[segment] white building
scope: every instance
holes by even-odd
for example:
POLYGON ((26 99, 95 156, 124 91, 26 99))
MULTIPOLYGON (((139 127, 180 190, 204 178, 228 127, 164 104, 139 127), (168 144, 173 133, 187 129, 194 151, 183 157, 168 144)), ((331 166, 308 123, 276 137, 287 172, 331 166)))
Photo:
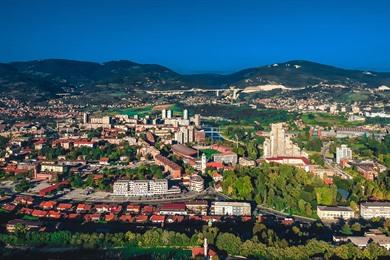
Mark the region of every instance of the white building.
POLYGON ((354 218, 354 212, 350 207, 336 206, 317 206, 317 214, 320 218, 322 220, 330 220, 345 219, 349 219, 354 218))
POLYGON ((390 202, 364 202, 360 204, 360 216, 365 219, 370 219, 375 217, 386 218, 390 218, 390 202))
POLYGON ((183 118, 184 120, 188 120, 189 119, 188 116, 188 111, 189 110, 185 109, 183 111, 183 118))
POLYGON ((265 140, 263 144, 264 158, 275 157, 287 156, 292 157, 308 157, 306 153, 301 150, 298 145, 294 144, 291 139, 291 135, 287 134, 283 126, 283 123, 277 123, 271 125, 270 137, 265 140))
POLYGON ((119 180, 114 183, 113 188, 113 194, 120 196, 149 196, 167 194, 168 192, 168 180, 164 179, 160 179, 158 180, 119 180))
POLYGON ((231 153, 225 153, 215 154, 213 155, 213 159, 215 162, 219 162, 223 163, 230 164, 234 165, 237 164, 238 158, 237 154, 233 152, 229 152, 231 153))
POLYGON ((341 160, 352 160, 352 150, 346 145, 341 145, 341 147, 337 147, 336 150, 336 160, 337 164, 339 164, 341 160))
POLYGON ((168 110, 164 109, 162 111, 162 119, 165 119, 167 116, 167 111, 168 110))
POLYGON ((189 127, 184 126, 182 127, 180 127, 178 131, 175 134, 175 141, 176 141, 180 144, 193 143, 195 139, 195 130, 193 126, 187 126, 189 127))
POLYGON ((214 215, 234 215, 236 216, 251 215, 251 207, 250 203, 244 202, 234 202, 224 201, 226 202, 218 201, 214 201, 216 202, 212 202, 211 209, 211 214, 214 215))
POLYGON ((204 181, 202 177, 198 175, 192 175, 190 178, 190 185, 189 189, 192 191, 198 192, 202 192, 204 189, 204 181))

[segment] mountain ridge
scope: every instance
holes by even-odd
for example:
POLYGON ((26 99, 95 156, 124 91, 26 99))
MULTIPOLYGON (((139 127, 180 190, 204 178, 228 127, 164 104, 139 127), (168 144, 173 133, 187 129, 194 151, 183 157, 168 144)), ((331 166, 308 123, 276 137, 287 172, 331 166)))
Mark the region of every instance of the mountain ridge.
POLYGON ((20 61, 5 63, 0 63, 0 92, 17 94, 18 88, 25 94, 26 89, 32 89, 31 94, 40 97, 51 97, 57 93, 67 91, 70 87, 82 90, 86 92, 97 92, 106 86, 119 90, 158 90, 200 88, 224 88, 232 86, 243 88, 250 86, 273 84, 279 84, 291 88, 304 88, 309 86, 325 84, 346 86, 350 88, 363 87, 373 88, 383 85, 390 85, 390 72, 381 72, 347 69, 305 60, 292 60, 286 62, 248 68, 228 74, 207 73, 195 74, 180 74, 169 68, 158 64, 142 64, 127 60, 117 60, 100 63, 96 62, 61 59, 45 59, 41 60, 20 61))

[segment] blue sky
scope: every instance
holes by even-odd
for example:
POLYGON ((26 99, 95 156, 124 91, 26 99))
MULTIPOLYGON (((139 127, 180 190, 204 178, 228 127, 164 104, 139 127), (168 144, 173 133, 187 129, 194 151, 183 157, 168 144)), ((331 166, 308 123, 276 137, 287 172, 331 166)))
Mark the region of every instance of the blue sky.
POLYGON ((163 0, 115 1, 97 0, 93 1, 73 0, 0 0, 0 61, 6 61, 52 58, 62 58, 103 62, 108 60, 127 59, 143 63, 155 63, 167 66, 179 72, 228 72, 248 67, 257 66, 294 59, 305 59, 343 67, 390 71, 390 1, 331 0, 325 1, 286 1, 202 0, 163 0))

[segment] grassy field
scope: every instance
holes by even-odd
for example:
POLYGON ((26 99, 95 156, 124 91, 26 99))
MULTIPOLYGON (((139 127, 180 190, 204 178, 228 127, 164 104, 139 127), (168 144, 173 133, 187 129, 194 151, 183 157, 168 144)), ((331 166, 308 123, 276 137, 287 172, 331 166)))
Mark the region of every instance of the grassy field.
POLYGON ((207 159, 211 159, 214 154, 218 154, 219 152, 213 149, 204 149, 200 151, 203 153, 205 153, 207 159))
POLYGON ((309 114, 305 114, 301 115, 301 118, 304 123, 308 125, 312 125, 314 126, 316 125, 325 127, 336 126, 351 127, 358 126, 363 124, 365 123, 359 122, 350 122, 342 115, 333 115, 325 113, 307 113, 309 114))

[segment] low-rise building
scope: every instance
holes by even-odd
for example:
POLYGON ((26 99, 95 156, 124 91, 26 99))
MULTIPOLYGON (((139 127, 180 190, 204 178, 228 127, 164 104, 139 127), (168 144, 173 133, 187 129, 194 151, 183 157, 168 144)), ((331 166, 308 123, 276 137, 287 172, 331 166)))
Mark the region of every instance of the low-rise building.
POLYGON ((320 218, 322 220, 330 220, 345 219, 349 219, 354 218, 354 212, 350 207, 336 206, 317 206, 317 214, 320 218))
POLYGON ((113 194, 120 196, 148 196, 168 194, 169 190, 168 189, 168 180, 164 179, 160 179, 156 180, 119 180, 114 183, 113 188, 113 194))
POLYGON ((386 202, 364 202, 360 204, 360 216, 365 219, 370 219, 376 217, 386 218, 390 218, 390 201, 386 202))
POLYGON ((181 174, 182 170, 181 166, 180 166, 174 162, 163 156, 159 154, 157 154, 154 158, 157 165, 162 166, 163 166, 165 171, 168 171, 171 175, 173 179, 177 179, 181 178, 181 174))
POLYGON ((159 213, 161 215, 187 215, 186 208, 186 204, 184 203, 168 203, 160 206, 159 213))
POLYGON ((231 153, 227 153, 221 154, 223 153, 218 154, 214 154, 213 157, 214 162, 218 162, 235 165, 236 163, 237 165, 238 158, 237 154, 233 152, 229 152, 231 153))
POLYGON ((225 202, 219 201, 214 201, 216 202, 212 202, 211 209, 211 214, 214 215, 233 215, 238 216, 247 215, 251 215, 251 207, 250 203, 244 202, 237 202, 223 201, 225 202))

